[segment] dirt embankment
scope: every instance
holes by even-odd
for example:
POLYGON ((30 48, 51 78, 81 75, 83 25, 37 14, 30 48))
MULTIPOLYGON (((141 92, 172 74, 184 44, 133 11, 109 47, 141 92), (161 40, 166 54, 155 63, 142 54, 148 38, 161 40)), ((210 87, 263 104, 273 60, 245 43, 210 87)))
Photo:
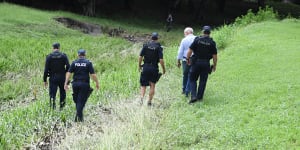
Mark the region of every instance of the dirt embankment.
POLYGON ((67 27, 76 30, 78 30, 86 34, 97 36, 97 35, 106 34, 112 37, 120 37, 125 39, 131 42, 138 43, 147 41, 150 37, 152 35, 148 34, 133 34, 129 33, 123 29, 119 27, 120 28, 112 28, 89 23, 83 22, 69 18, 63 17, 57 17, 53 19, 63 24, 67 27))

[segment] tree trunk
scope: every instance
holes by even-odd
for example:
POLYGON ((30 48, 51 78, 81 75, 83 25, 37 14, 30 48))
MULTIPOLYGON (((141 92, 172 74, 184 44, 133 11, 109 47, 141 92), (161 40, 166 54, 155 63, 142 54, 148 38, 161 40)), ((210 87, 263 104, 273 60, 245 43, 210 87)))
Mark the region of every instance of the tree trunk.
POLYGON ((95 9, 96 4, 95 1, 97 0, 78 0, 81 5, 82 5, 83 11, 83 15, 88 16, 95 16, 95 12, 96 14, 95 9))

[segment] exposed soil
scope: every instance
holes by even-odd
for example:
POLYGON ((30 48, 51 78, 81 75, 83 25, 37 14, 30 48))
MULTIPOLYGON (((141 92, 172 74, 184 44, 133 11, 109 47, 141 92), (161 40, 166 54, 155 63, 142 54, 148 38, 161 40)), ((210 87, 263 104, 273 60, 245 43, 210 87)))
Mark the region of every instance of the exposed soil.
POLYGON ((83 22, 69 18, 63 17, 57 17, 53 19, 63 24, 68 28, 75 29, 73 30, 78 30, 86 34, 97 36, 102 34, 106 34, 110 36, 111 37, 120 37, 125 39, 134 43, 144 42, 148 40, 149 39, 151 35, 149 34, 136 34, 138 33, 132 34, 127 32, 123 29, 119 27, 120 28, 112 28, 104 26, 93 24, 83 22))

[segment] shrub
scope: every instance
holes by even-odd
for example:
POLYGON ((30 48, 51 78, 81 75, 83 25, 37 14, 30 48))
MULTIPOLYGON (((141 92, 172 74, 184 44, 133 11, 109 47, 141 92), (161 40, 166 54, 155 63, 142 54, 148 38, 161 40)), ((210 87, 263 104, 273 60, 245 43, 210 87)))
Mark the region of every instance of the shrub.
POLYGON ((261 7, 257 13, 255 13, 250 9, 249 9, 247 14, 243 16, 236 18, 235 22, 234 23, 229 25, 225 25, 218 29, 217 28, 217 32, 214 33, 214 38, 217 43, 218 49, 223 49, 232 41, 230 41, 235 32, 238 28, 246 26, 253 23, 256 23, 269 20, 276 20, 278 17, 278 13, 274 11, 272 7, 267 6, 265 9, 261 9, 261 7))

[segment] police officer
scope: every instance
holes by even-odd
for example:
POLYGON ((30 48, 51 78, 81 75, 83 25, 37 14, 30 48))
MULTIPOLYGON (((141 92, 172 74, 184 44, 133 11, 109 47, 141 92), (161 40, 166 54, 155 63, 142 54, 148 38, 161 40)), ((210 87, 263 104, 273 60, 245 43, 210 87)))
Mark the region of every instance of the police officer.
POLYGON ((208 75, 210 71, 210 60, 212 57, 213 61, 213 67, 212 69, 213 73, 216 69, 217 63, 217 51, 216 44, 210 36, 211 31, 211 27, 209 26, 204 26, 203 29, 203 35, 199 37, 196 37, 194 41, 191 45, 188 52, 187 57, 188 63, 191 64, 190 75, 190 77, 191 99, 189 103, 193 103, 197 101, 198 100, 202 100, 203 98, 204 93, 208 76, 208 75), (197 85, 196 81, 197 81, 199 77, 200 76, 198 91, 196 93, 197 85), (192 52, 193 54, 192 58, 191 59, 192 52))
POLYGON ((51 46, 53 46, 53 52, 48 55, 47 54, 45 65, 43 79, 45 87, 49 86, 48 85, 47 78, 49 75, 49 83, 50 81, 49 89, 50 101, 50 105, 54 110, 56 106, 55 101, 56 97, 57 89, 59 86, 60 94, 60 109, 62 109, 65 105, 66 92, 65 92, 64 88, 65 76, 66 72, 69 68, 70 67, 67 55, 61 52, 60 51, 60 45, 59 43, 55 43, 51 46))
POLYGON ((158 64, 159 62, 163 70, 163 75, 165 72, 165 67, 163 57, 163 49, 158 41, 158 33, 154 32, 153 32, 151 37, 151 41, 147 42, 149 43, 144 44, 142 50, 141 50, 138 62, 139 71, 141 72, 140 81, 141 87, 140 91, 141 95, 141 105, 143 104, 143 100, 146 90, 146 86, 150 86, 148 105, 149 106, 153 105, 152 104, 152 100, 155 93, 155 85, 159 78, 161 74, 159 74, 159 69, 158 64), (142 61, 145 62, 141 66, 142 61))
POLYGON ((86 51, 82 49, 81 48, 78 52, 78 57, 80 58, 74 61, 73 61, 66 75, 66 79, 64 87, 67 91, 68 89, 68 80, 70 79, 71 73, 74 73, 72 85, 73 91, 73 99, 76 105, 76 114, 75 121, 78 122, 82 122, 83 120, 83 109, 86 103, 90 93, 90 76, 92 79, 96 84, 96 88, 99 89, 99 83, 92 64, 89 60, 85 59, 86 53, 86 51))

